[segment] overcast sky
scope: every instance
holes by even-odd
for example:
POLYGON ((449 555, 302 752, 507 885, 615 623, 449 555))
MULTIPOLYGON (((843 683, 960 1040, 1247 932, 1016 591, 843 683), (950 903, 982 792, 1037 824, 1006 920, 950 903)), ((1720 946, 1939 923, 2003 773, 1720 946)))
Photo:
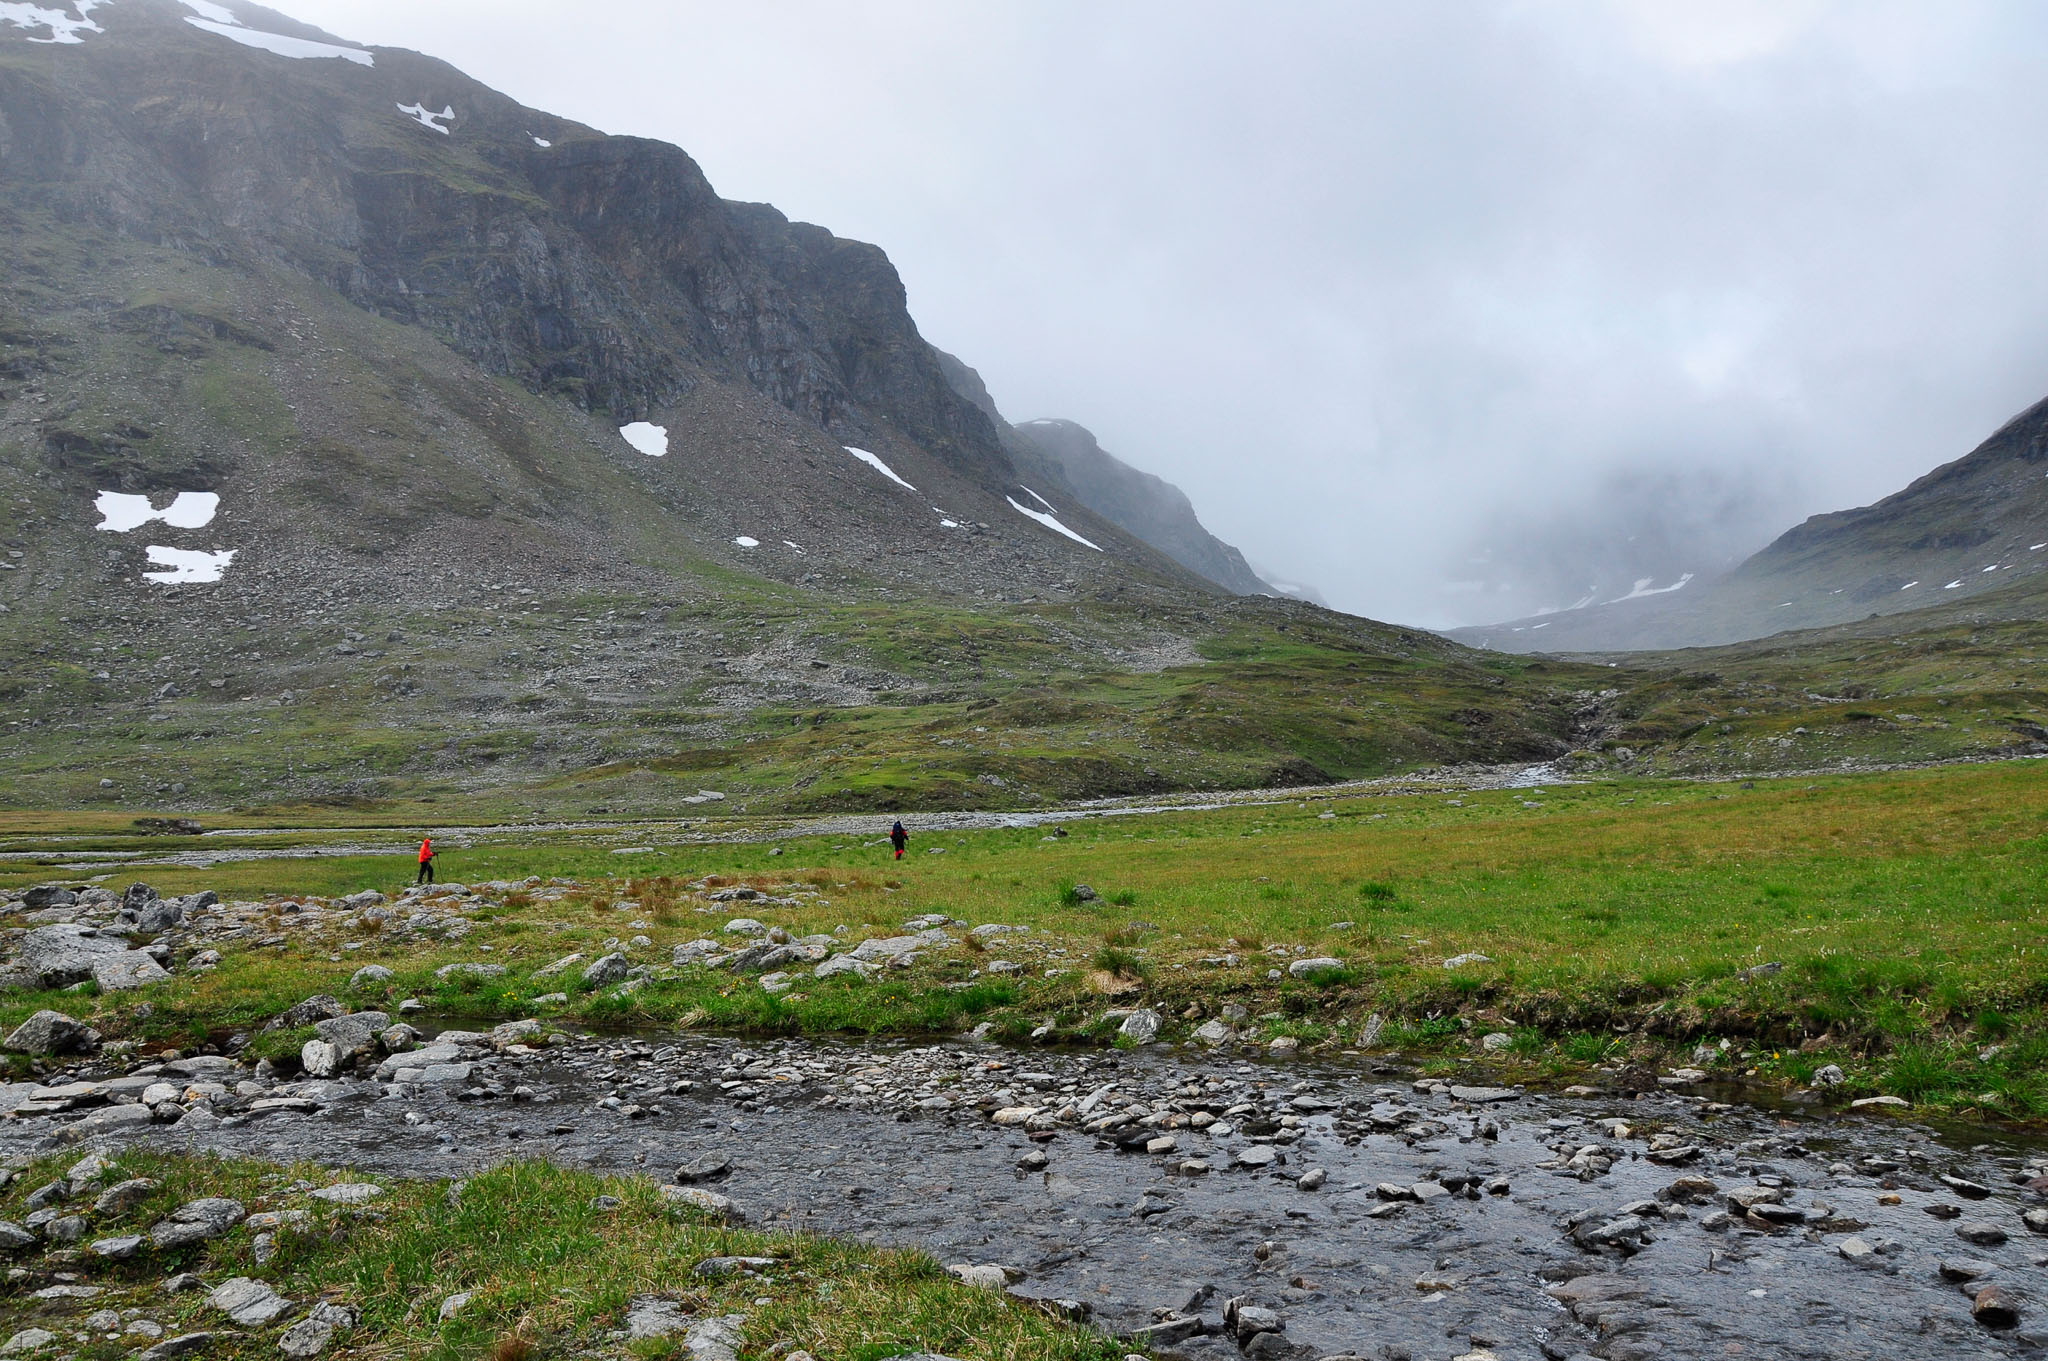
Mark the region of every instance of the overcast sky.
POLYGON ((2048 6, 1949 0, 1604 0, 1222 3, 1205 0, 608 0, 277 0, 278 8, 347 37, 432 52, 532 106, 688 149, 726 197, 760 200, 890 252, 926 337, 980 369, 1006 415, 1078 419, 1116 453, 1185 487, 1208 525, 1273 575, 1311 583, 1340 608, 1427 625, 1485 622, 1723 565, 1811 513, 1875 500, 1968 448, 2048 390, 2048 271, 2038 267, 2048 218, 2048 6))

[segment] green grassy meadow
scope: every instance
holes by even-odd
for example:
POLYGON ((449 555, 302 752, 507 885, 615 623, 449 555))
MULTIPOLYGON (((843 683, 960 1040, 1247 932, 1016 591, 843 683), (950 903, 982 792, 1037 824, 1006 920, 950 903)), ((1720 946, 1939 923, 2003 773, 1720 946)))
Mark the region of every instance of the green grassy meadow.
MULTIPOLYGON (((230 944, 222 967, 119 999, 94 999, 111 1031, 169 1044, 227 1036, 316 991, 340 993, 357 967, 380 962, 397 973, 382 1001, 417 995, 445 1015, 487 1019, 539 1014, 615 1024, 722 1026, 757 1032, 950 1033, 984 1020, 1015 1039, 1047 1026, 1063 1040, 1101 1041, 1104 1009, 1144 1004, 1187 1026, 1241 1004, 1258 1039, 1292 1034, 1310 1048, 1352 1048, 1374 1014, 1386 1024, 1373 1046, 1442 1065, 1470 1060, 1478 1036, 1506 1032, 1525 1075, 1561 1077, 1599 1063, 1687 1063, 1696 1045, 1729 1041, 1713 1066, 1726 1075, 1797 1084, 1831 1061, 1847 1070, 1846 1094, 1886 1092, 2009 1118, 2048 1117, 2048 980, 2040 918, 2048 895, 2048 789, 2040 764, 2022 761, 1879 774, 1729 783, 1601 781, 1531 790, 1371 792, 1183 813, 1071 817, 1059 826, 928 834, 919 829, 904 862, 858 836, 797 836, 732 818, 711 834, 771 838, 662 845, 677 829, 659 823, 552 832, 482 831, 444 843, 443 880, 573 879, 578 887, 559 902, 517 892, 470 907, 461 940, 384 942, 337 912, 321 930, 279 930, 271 945, 230 944), (808 979, 778 997, 726 971, 666 968, 671 948, 743 915, 852 942, 928 913, 1033 931, 942 951, 871 982, 808 979), (536 1009, 563 981, 530 974, 569 952, 596 954, 635 934, 651 943, 626 952, 657 975, 638 991, 599 990, 536 1009), (705 881, 806 895, 788 907, 706 903, 705 881), (504 978, 439 981, 433 969, 463 959, 506 964, 504 978), (1297 957, 1335 957, 1343 968, 1300 980, 1284 971, 1297 957), (112 1009, 147 999, 151 1015, 131 1021, 112 1009), (1491 960, 1447 970, 1444 960, 1476 952, 1491 960), (985 966, 1000 957, 1022 967, 1000 978, 985 966)), ((114 873, 113 886, 141 877, 167 893, 213 888, 229 899, 330 897, 410 882, 409 856, 396 853, 114 873)), ((69 823, 71 851, 165 845, 123 834, 100 816, 8 815, 0 821, 0 882, 18 885, 55 878, 46 866, 8 858, 69 823)), ((416 830, 305 832, 282 828, 207 840, 209 849, 383 837, 397 848, 416 830)), ((79 999, 14 994, 0 1010, 6 1023, 39 1006, 79 999)))

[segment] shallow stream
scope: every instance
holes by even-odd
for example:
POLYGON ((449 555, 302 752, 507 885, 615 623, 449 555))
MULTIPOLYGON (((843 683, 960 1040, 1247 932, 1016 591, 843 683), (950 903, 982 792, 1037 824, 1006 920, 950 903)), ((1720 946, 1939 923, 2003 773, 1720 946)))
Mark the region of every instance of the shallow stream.
MULTIPOLYGON (((694 1035, 585 1038, 528 1052, 484 1049, 462 1079, 428 1083, 361 1078, 277 1084, 277 1093, 313 1097, 319 1109, 142 1127, 149 1143, 354 1166, 375 1177, 455 1178, 505 1158, 532 1157, 671 1180, 680 1165, 729 1157, 731 1171, 701 1184, 733 1199, 755 1224, 925 1248, 944 1263, 996 1264, 1022 1271, 1015 1293, 1085 1303, 1096 1326, 1129 1334, 1170 1308, 1219 1324, 1225 1300, 1242 1295, 1279 1310, 1297 1354, 1450 1360, 1482 1348, 1501 1358, 1939 1358, 2030 1356, 2048 1341, 2048 1242, 2021 1219, 2045 1203, 2023 1183, 2048 1171, 2041 1145, 1857 1114, 1725 1103, 1678 1092, 1577 1097, 1486 1089, 1419 1091, 1414 1075, 1363 1058, 1321 1064, 1187 1050, 1052 1052, 973 1044, 758 1042, 694 1035), (1083 1126, 1128 1104, 1177 1147, 1152 1154, 1070 1125, 1048 1133, 995 1124, 988 1108, 1086 1111, 1083 1126), (2020 1314, 2017 1328, 1976 1322, 1961 1274, 1994 1281, 2020 1314), (1782 1195, 1777 1228, 1730 1213, 1729 1193, 1782 1195), (1607 1276, 1575 1312, 1545 1288, 1596 1274, 1607 1276), (2002 1244, 1965 1242, 1957 1230, 1982 1224, 2006 1235, 2002 1244), (1654 1136, 1698 1153, 1651 1161, 1654 1136), (1716 1189, 1671 1199, 1682 1178, 1709 1178, 1716 1189), (1567 1234, 1576 1222, 1589 1234, 1610 1234, 1606 1247, 1567 1234), (1875 1249, 1857 1263, 1842 1252, 1851 1239, 1875 1249), (1312 1168, 1327 1174, 1315 1191, 1295 1184, 1312 1168)), ((67 1116, 0 1123, 0 1152, 27 1152, 59 1136, 67 1116)), ((1237 1357, 1230 1341, 1200 1336, 1160 1348, 1192 1359, 1237 1357)))

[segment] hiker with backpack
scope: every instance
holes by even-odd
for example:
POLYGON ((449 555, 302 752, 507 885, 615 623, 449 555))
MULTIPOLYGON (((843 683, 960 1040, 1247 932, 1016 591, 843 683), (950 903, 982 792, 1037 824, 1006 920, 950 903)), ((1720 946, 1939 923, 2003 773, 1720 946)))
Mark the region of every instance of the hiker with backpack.
POLYGON ((437 853, 432 848, 431 836, 422 840, 418 855, 418 873, 415 885, 435 883, 433 862, 437 853))
POLYGON ((894 858, 900 861, 904 855, 909 836, 901 821, 895 822, 890 834, 889 839, 894 849, 894 858))

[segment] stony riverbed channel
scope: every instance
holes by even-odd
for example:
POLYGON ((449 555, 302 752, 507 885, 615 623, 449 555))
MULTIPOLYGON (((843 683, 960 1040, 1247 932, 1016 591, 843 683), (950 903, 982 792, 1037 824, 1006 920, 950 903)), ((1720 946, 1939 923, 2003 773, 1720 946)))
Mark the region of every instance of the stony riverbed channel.
MULTIPOLYGON (((925 1248, 974 1286, 1007 1292, 1166 1357, 1645 1361, 1666 1357, 2009 1357, 2048 1349, 2048 1156, 2037 1144, 1913 1125, 1893 1112, 1780 1108, 1719 1100, 1684 1074, 1646 1091, 1575 1086, 1559 1094, 1428 1078, 1368 1056, 1304 1057, 1212 1031, 1169 1043, 1155 1012, 1124 1016, 1125 1049, 1005 1048, 974 1034, 935 1044, 580 1033, 536 1015, 480 1031, 441 1027, 411 998, 383 1011, 317 995, 272 1019, 275 1027, 316 1027, 295 1069, 218 1053, 143 1054, 47 1011, 6 1038, 35 1057, 37 1081, 0 1086, 0 1157, 11 1170, 50 1150, 77 1148, 82 1162, 19 1223, 0 1224, 12 1295, 33 1305, 24 1327, 56 1345, 106 1327, 149 1341, 147 1316, 107 1320, 58 1268, 79 1253, 146 1253, 161 1234, 250 1234, 258 1261, 305 1220, 201 1201, 140 1232, 100 1233, 120 1190, 94 1179, 94 1153, 129 1144, 347 1165, 367 1198, 379 1179, 450 1179, 519 1156, 654 1177, 675 1203, 733 1221, 925 1248)), ((16 907, 46 918, 13 941, 13 970, 48 982, 77 969, 206 968, 210 940, 262 942, 279 917, 202 895, 176 900, 104 891, 16 907)), ((863 955, 745 918, 700 946, 676 946, 677 968, 749 956, 742 968, 875 966, 951 942, 956 923, 923 917, 863 955)), ((224 1293, 223 1326, 275 1331, 286 1355, 317 1355, 353 1323, 346 1304, 307 1309, 241 1281, 165 1283, 224 1293)), ((390 904, 391 928, 460 936, 463 920, 443 889, 390 904)), ((745 1320, 685 1318, 647 1299, 634 1327, 668 1327, 716 1350, 745 1320)), ((616 954, 562 965, 624 988, 648 973, 616 954)), ((361 914, 368 896, 311 910, 361 914)))

